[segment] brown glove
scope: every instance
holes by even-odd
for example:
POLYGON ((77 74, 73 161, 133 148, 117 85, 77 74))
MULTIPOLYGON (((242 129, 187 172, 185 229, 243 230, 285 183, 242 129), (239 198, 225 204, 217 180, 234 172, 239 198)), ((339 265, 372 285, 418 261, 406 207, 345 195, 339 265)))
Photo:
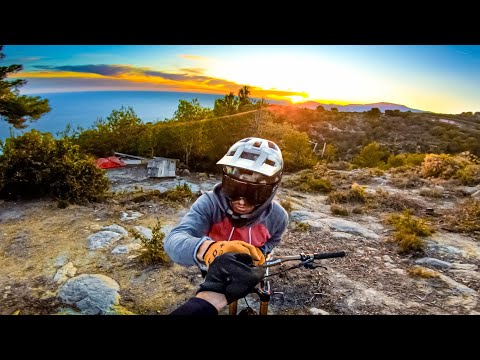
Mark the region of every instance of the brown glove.
POLYGON ((245 253, 252 256, 253 262, 255 266, 262 265, 265 261, 265 257, 260 249, 252 245, 240 240, 233 240, 231 241, 217 241, 212 243, 206 250, 203 258, 208 268, 213 261, 217 256, 218 256, 228 252, 245 253))

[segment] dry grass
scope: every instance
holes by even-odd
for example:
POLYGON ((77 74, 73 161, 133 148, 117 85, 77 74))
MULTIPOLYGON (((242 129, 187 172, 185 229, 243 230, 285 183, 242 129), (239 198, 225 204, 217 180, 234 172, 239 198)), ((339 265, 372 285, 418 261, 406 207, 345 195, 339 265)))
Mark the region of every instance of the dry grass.
POLYGON ((280 205, 289 213, 293 210, 293 206, 291 200, 289 199, 282 199, 284 200, 280 200, 280 205))
MULTIPOLYGON (((473 199, 468 199, 462 203, 451 213, 447 217, 447 223, 450 229, 450 230, 458 232, 468 232, 466 233, 480 232, 480 201, 473 199)), ((480 238, 480 234, 477 234, 479 238, 480 238)))
POLYGON ((391 209, 395 211, 403 211, 408 209, 417 210, 421 208, 421 206, 416 200, 408 198, 403 195, 399 193, 390 194, 389 192, 384 190, 380 188, 377 188, 375 193, 372 197, 372 201, 370 203, 371 207, 387 209, 391 209))
POLYGON ((294 230, 297 231, 302 232, 306 232, 310 230, 310 225, 308 223, 300 222, 295 222, 294 225, 294 230))
POLYGON ((433 270, 424 267, 418 266, 417 265, 408 269, 408 274, 413 277, 430 278, 437 278, 439 277, 439 273, 433 270))
POLYGON ((347 216, 349 215, 349 211, 346 208, 336 204, 332 204, 330 208, 332 214, 343 216, 347 216))
POLYGON ((435 188, 422 188, 420 191, 420 195, 423 196, 435 198, 439 198, 443 197, 444 193, 443 189, 438 187, 433 187, 435 188))

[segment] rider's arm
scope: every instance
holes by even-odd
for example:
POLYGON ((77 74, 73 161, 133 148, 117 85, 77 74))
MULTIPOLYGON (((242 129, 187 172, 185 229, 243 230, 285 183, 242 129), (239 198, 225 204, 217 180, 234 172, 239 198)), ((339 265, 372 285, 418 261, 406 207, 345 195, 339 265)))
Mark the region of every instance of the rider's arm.
POLYGON ((164 248, 167 254, 174 262, 185 266, 200 265, 201 253, 205 251, 212 239, 206 236, 213 222, 214 206, 207 194, 204 194, 197 199, 188 212, 182 219, 180 223, 164 238, 164 248))
POLYGON ((286 230, 288 225, 288 214, 284 208, 279 204, 275 201, 272 202, 273 208, 272 214, 268 217, 270 234, 271 236, 266 243, 262 246, 260 248, 264 254, 268 254, 272 251, 274 247, 278 245, 281 240, 282 236, 286 230))
POLYGON ((187 302, 175 309, 170 315, 218 315, 219 311, 227 305, 227 301, 225 295, 220 293, 208 291, 204 291, 199 293, 194 297, 190 298, 187 302))

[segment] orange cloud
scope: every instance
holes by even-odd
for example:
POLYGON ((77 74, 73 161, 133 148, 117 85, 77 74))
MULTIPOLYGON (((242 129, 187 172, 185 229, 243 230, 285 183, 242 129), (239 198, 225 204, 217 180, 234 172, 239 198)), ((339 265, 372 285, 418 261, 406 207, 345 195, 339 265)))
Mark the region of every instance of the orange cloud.
POLYGON ((200 61, 201 60, 207 60, 208 58, 203 56, 187 54, 180 54, 179 57, 190 60, 200 61))
MULTIPOLYGON (((40 71, 33 71, 16 73, 13 77, 39 79, 69 79, 73 82, 82 79, 100 79, 107 81, 111 84, 117 83, 120 89, 135 87, 135 84, 161 90, 211 93, 214 94, 226 94, 232 92, 237 95, 239 89, 245 84, 240 84, 228 80, 202 75, 204 70, 197 68, 190 69, 186 68, 176 73, 166 72, 125 65, 90 64, 92 65, 69 65, 53 67, 54 66, 36 66, 40 71), (131 86, 124 86, 130 82, 131 86)), ((253 86, 250 86, 252 97, 261 97, 281 100, 290 99, 293 97, 309 97, 305 92, 286 91, 277 89, 265 89, 253 86)))

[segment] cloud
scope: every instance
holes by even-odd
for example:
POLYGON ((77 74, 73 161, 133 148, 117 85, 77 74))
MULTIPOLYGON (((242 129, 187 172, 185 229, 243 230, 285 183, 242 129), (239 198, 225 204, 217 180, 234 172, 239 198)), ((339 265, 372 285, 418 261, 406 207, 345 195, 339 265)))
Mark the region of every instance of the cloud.
MULTIPOLYGON (((90 64, 85 65, 68 65, 58 66, 38 65, 34 67, 42 71, 20 72, 11 77, 34 79, 45 79, 45 81, 36 81, 35 84, 40 85, 42 89, 48 88, 47 83, 51 81, 52 89, 59 89, 63 86, 69 89, 73 89, 76 83, 81 88, 103 89, 120 90, 147 89, 161 91, 179 91, 198 92, 218 94, 237 93, 244 84, 240 84, 228 80, 202 75, 204 69, 196 68, 184 68, 177 73, 173 73, 126 65, 90 64), (91 86, 87 85, 90 81, 91 86)), ((303 92, 287 91, 276 89, 264 89, 250 85, 251 97, 260 97, 281 99, 286 97, 297 96, 307 97, 309 95, 303 92)))
POLYGON ((35 68, 53 71, 62 71, 84 73, 92 73, 101 75, 106 76, 114 76, 128 72, 136 69, 133 67, 121 65, 113 65, 99 64, 97 65, 76 65, 54 66, 37 65, 33 67, 35 68))
POLYGON ((207 57, 197 55, 185 54, 180 54, 179 57, 190 60, 200 61, 203 60, 207 60, 207 57))
POLYGON ((201 68, 182 68, 179 70, 186 72, 195 74, 199 74, 199 75, 204 73, 205 71, 205 69, 201 68))

